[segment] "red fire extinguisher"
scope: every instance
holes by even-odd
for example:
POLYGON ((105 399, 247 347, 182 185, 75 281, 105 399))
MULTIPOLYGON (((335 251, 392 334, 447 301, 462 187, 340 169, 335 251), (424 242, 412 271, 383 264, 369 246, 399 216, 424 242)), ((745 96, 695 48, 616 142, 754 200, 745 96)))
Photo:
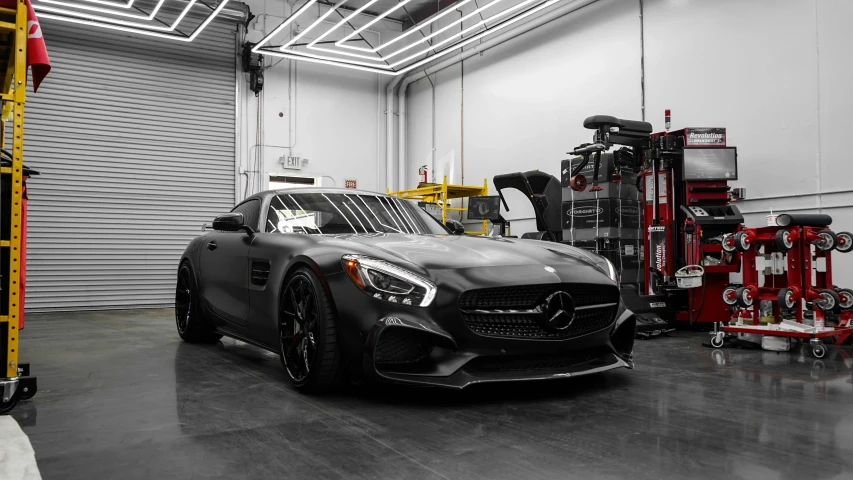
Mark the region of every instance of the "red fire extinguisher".
POLYGON ((425 184, 428 183, 428 170, 427 165, 424 165, 420 167, 418 172, 420 177, 422 174, 423 178, 421 180, 419 177, 419 185, 425 184))

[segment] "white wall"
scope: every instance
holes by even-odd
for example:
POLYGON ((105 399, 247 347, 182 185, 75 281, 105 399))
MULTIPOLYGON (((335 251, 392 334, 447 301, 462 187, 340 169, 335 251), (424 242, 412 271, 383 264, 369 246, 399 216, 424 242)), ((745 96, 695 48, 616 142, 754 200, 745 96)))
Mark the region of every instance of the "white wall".
MULTIPOLYGON (((823 212, 834 216, 834 230, 853 230, 853 193, 847 184, 852 170, 847 138, 853 129, 853 57, 849 53, 853 33, 848 24, 853 15, 853 2, 845 0, 644 0, 645 87, 647 120, 661 130, 664 109, 672 109, 674 126, 726 126, 730 144, 739 148, 740 186, 746 187, 749 200, 740 204, 749 225, 761 225, 768 209, 823 212)), ((464 75, 458 71, 437 73, 436 120, 441 126, 458 124, 460 112, 450 106, 461 100, 464 107, 464 132, 437 129, 437 158, 456 145, 464 145, 465 184, 476 184, 499 173, 539 169, 557 175, 566 151, 590 137, 581 122, 588 115, 605 114, 632 119, 641 119, 639 0, 603 0, 464 62, 464 75)), ((425 78, 409 87, 408 168, 412 173, 421 165, 431 146, 431 86, 425 78)), ((853 286, 853 256, 835 255, 835 284, 853 286)), ((533 213, 521 195, 512 195, 508 218, 530 217, 533 213)), ((514 234, 532 230, 534 222, 516 222, 514 234)))
MULTIPOLYGON (((457 171, 464 169, 464 184, 479 185, 487 177, 493 192, 492 176, 501 173, 539 169, 559 177, 560 163, 568 150, 590 138, 591 134, 582 128, 582 122, 587 116, 600 113, 631 118, 640 117, 640 68, 639 45, 634 46, 640 36, 638 3, 604 1, 587 7, 465 61, 463 66, 438 72, 436 86, 436 117, 441 128, 437 128, 437 159, 456 149, 457 171), (598 49, 608 55, 597 55, 598 49), (464 81, 464 93, 460 88, 464 81)), ((409 172, 415 172, 429 152, 431 132, 431 87, 427 78, 410 85, 408 125, 409 145, 407 158, 409 172)), ((511 210, 503 216, 513 221, 512 226, 514 235, 535 230, 532 207, 519 191, 509 190, 505 194, 511 210)), ((463 181, 460 174, 455 181, 463 181)))
MULTIPOLYGON (((255 172, 254 159, 259 147, 256 139, 258 100, 248 88, 248 81, 237 75, 241 84, 239 170, 248 173, 251 186, 258 174, 265 182, 261 189, 267 188, 269 173, 287 171, 281 167, 279 157, 290 154, 308 159, 308 163, 299 174, 326 177, 322 185, 342 187, 345 179, 357 179, 359 189, 384 191, 384 116, 385 85, 389 78, 376 74, 303 62, 295 62, 270 56, 265 59, 265 65, 276 65, 265 71, 265 83, 263 95, 263 165, 260 172, 255 172), (295 74, 295 81, 291 82, 291 67, 295 74)), ((291 6, 280 0, 244 0, 257 17, 249 25, 246 37, 248 41, 256 42, 282 22, 291 11, 291 6)), ((369 29, 379 33, 384 41, 400 32, 400 25, 382 20, 369 29)), ((242 198, 259 190, 253 186, 246 190, 247 175, 238 173, 238 197, 242 198)), ((317 17, 305 13, 305 19, 293 23, 295 28, 304 28, 317 17)), ((372 41, 377 40, 377 33, 368 31, 364 34, 372 41)), ((362 17, 356 27, 370 19, 362 17)))

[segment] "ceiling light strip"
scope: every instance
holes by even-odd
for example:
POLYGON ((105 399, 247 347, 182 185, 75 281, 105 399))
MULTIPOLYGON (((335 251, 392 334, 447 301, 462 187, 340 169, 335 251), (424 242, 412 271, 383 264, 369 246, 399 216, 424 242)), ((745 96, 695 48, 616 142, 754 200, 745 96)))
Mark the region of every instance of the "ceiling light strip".
MULTIPOLYGON (((313 47, 317 42, 321 41, 332 32, 336 30, 346 23, 349 23, 351 19, 358 15, 367 8, 377 2, 379 0, 370 0, 366 4, 354 11, 348 16, 342 18, 338 23, 328 30, 323 34, 308 44, 309 48, 313 47)), ((337 6, 335 6, 335 10, 337 10, 337 6)))
MULTIPOLYGON (((345 44, 353 37, 359 34, 387 16, 409 3, 412 0, 401 0, 399 3, 380 15, 376 17, 365 25, 354 31, 342 39, 337 41, 334 45, 341 46, 345 44)), ((378 47, 376 48, 352 47, 356 49, 370 51, 374 52, 378 50, 378 47)), ((466 2, 471 0, 465 0, 466 2)))
POLYGON ((126 9, 131 8, 135 0, 129 0, 124 4, 106 0, 82 0, 82 1, 104 5, 107 5, 115 8, 119 8, 126 9))
POLYGON ((344 5, 349 0, 342 0, 333 7, 330 7, 328 11, 320 16, 316 21, 306 28, 300 32, 279 48, 283 51, 288 48, 321 23, 327 18, 331 15, 336 12, 338 7, 344 5))
MULTIPOLYGON (((47 6, 39 4, 33 5, 36 12, 45 12, 63 15, 63 16, 80 17, 95 22, 106 22, 133 28, 163 32, 169 32, 174 31, 193 6, 196 4, 198 0, 190 0, 188 4, 176 19, 170 26, 154 25, 143 24, 136 22, 131 22, 119 19, 88 14, 81 12, 68 11, 64 9, 47 6)), ((226 4, 228 0, 222 0, 226 4)), ((218 6, 214 11, 219 10, 218 6)))
POLYGON ((192 42, 215 18, 226 6, 229 0, 222 0, 221 2, 200 25, 196 27, 190 35, 164 33, 150 29, 138 28, 99 22, 91 19, 83 19, 48 13, 39 14, 39 18, 44 18, 97 27, 133 33, 179 41, 188 42, 192 42))
POLYGON ((291 14, 284 22, 274 29, 271 33, 266 36, 253 47, 252 51, 256 53, 276 35, 279 33, 291 23, 300 15, 318 1, 316 0, 310 0, 296 11, 291 14))
POLYGON ((284 52, 272 50, 262 50, 261 53, 287 58, 365 71, 395 76, 403 74, 436 60, 451 52, 464 47, 472 43, 495 33, 527 17, 564 0, 548 0, 543 3, 504 21, 450 47, 437 53, 436 55, 423 59, 398 71, 387 71, 372 67, 365 67, 333 59, 307 57, 292 51, 284 52))
MULTIPOLYGON (((379 61, 386 61, 392 57, 396 56, 405 51, 415 47, 439 35, 474 16, 479 14, 491 6, 499 4, 502 0, 494 0, 494 1, 482 7, 477 8, 476 10, 431 34, 423 37, 412 43, 403 47, 396 51, 380 57, 379 61)), ((313 43, 308 45, 309 48, 347 56, 351 56, 376 61, 374 57, 351 53, 319 47, 315 47, 313 43)), ((487 20, 491 20, 502 16, 533 1, 529 0, 528 1, 497 13, 487 20)), ((485 23, 485 20, 482 21, 467 29, 451 36, 450 39, 456 38, 485 23)), ((446 43, 447 39, 437 45, 433 43, 425 52, 414 54, 417 56, 434 49, 439 45, 446 43)), ((436 20, 430 20, 431 23, 436 20)))
POLYGON ((73 8, 93 11, 101 13, 105 13, 117 16, 121 16, 141 19, 146 20, 152 20, 156 15, 166 0, 160 0, 155 7, 149 14, 139 11, 135 11, 127 12, 82 4, 71 3, 58 0, 39 0, 39 5, 44 4, 53 4, 73 8))
MULTIPOLYGON (((432 45, 403 59, 388 65, 378 65, 374 68, 388 69, 392 70, 397 67, 418 57, 436 49, 436 48, 453 41, 456 40, 456 34, 442 41, 432 45)), ((524 1, 498 13, 488 19, 491 20, 498 16, 502 16, 524 7, 538 0, 524 0, 524 1)), ((459 33, 459 35, 464 35, 485 25, 487 20, 481 20, 475 24, 459 33)), ((347 62, 352 64, 366 66, 374 66, 368 63, 353 60, 347 62)), ((314 50, 325 50, 333 53, 340 54, 344 53, 318 48, 314 50)), ((310 55, 306 52, 294 52, 299 54, 310 55)), ((327 59, 335 59, 332 57, 323 57, 327 59)))
POLYGON ((387 47, 419 31, 427 26, 468 3, 473 0, 463 0, 462 2, 448 7, 437 15, 429 18, 420 24, 414 26, 406 32, 382 45, 372 49, 345 44, 338 45, 345 48, 356 49, 365 51, 374 52, 387 47))

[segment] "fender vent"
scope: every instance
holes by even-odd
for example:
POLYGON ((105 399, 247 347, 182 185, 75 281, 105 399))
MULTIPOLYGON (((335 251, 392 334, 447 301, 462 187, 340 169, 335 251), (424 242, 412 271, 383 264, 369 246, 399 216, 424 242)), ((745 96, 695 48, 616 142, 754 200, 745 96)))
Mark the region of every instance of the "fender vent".
POLYGON ((257 286, 265 286, 267 282, 269 276, 270 270, 270 264, 267 262, 252 262, 252 269, 251 284, 257 286))

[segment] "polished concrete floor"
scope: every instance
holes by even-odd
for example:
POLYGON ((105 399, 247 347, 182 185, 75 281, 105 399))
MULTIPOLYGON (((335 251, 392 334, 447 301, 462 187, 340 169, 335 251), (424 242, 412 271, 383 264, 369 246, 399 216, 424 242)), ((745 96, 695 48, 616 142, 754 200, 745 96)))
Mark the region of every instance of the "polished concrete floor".
POLYGON ((788 353, 736 350, 711 350, 700 346, 703 334, 676 333, 671 337, 637 342, 636 369, 550 382, 477 386, 461 392, 421 388, 354 386, 333 395, 312 398, 290 390, 277 357, 230 339, 212 347, 181 343, 170 310, 31 315, 22 336, 22 350, 39 379, 39 394, 13 412, 32 443, 44 479, 242 478, 313 479, 717 479, 853 479, 853 349, 831 348, 825 359, 817 361, 806 350, 788 353))

